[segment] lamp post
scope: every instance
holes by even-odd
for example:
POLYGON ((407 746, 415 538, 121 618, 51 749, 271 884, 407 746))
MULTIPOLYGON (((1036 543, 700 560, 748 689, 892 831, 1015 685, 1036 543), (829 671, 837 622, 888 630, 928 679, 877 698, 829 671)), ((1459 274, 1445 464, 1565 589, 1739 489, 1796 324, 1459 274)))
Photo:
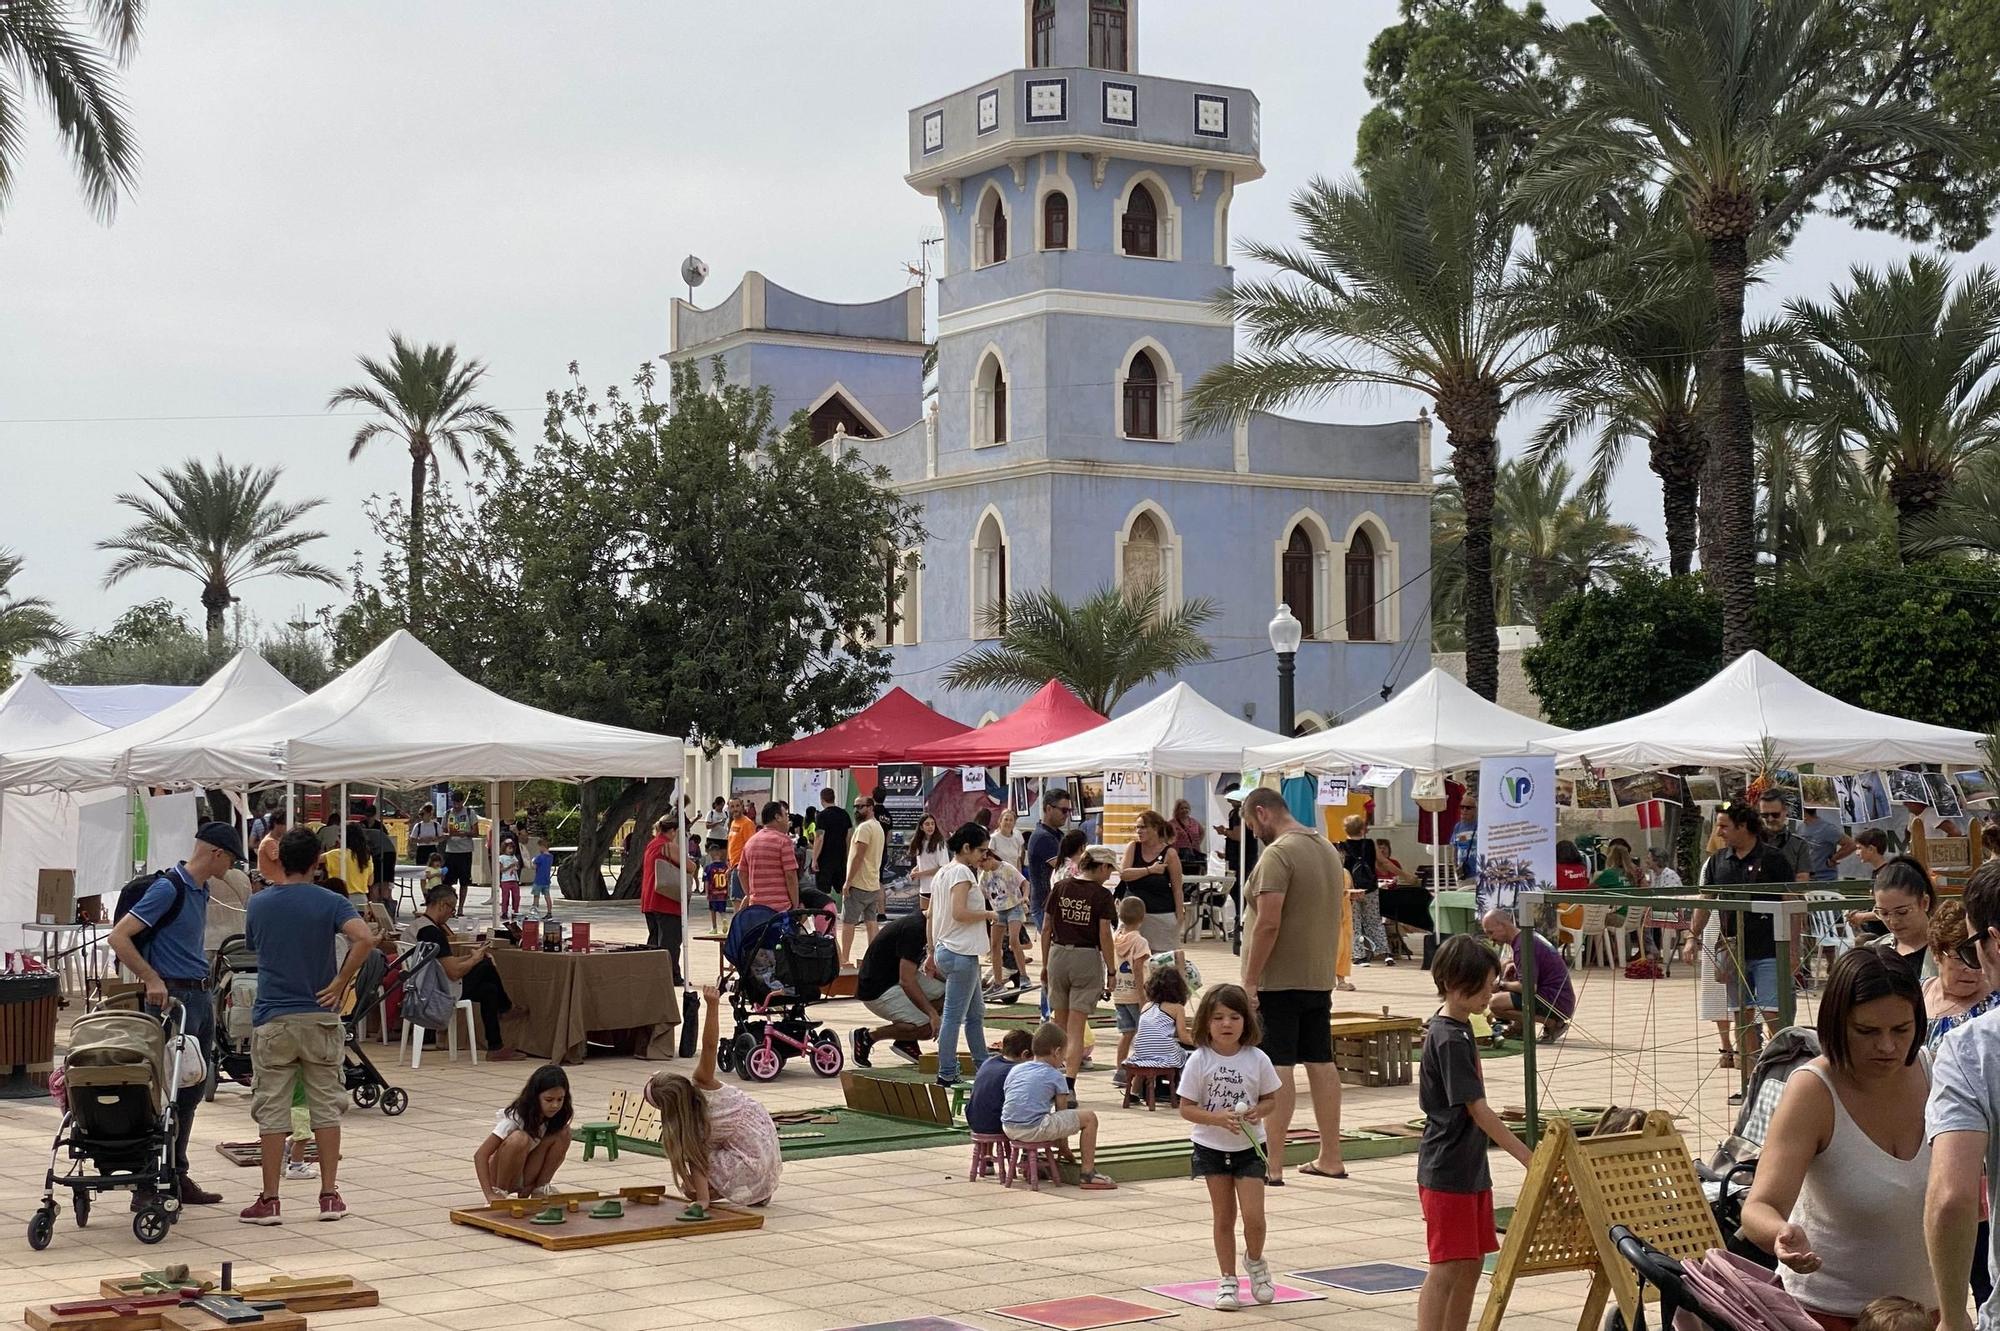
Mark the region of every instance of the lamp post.
POLYGON ((1294 679, 1296 654, 1302 639, 1302 626, 1286 604, 1280 603, 1268 627, 1269 639, 1277 658, 1278 670, 1278 734, 1288 738, 1293 735, 1295 727, 1294 679))

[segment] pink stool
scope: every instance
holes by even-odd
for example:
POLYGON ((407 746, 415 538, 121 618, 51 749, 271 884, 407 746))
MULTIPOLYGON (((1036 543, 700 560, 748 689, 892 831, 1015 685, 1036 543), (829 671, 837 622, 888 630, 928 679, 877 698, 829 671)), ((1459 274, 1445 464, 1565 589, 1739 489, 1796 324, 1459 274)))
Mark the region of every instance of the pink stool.
POLYGON ((1004 1187, 1011 1184, 1014 1171, 1009 1139, 1002 1134, 975 1133, 971 1134, 973 1149, 971 1166, 968 1176, 969 1181, 976 1181, 988 1172, 996 1172, 1004 1187))
POLYGON ((1034 1143, 1010 1142, 1013 1154, 1013 1173, 1026 1176, 1032 1190, 1039 1191, 1039 1180, 1045 1176, 1053 1183, 1059 1183, 1058 1154, 1060 1143, 1034 1143))

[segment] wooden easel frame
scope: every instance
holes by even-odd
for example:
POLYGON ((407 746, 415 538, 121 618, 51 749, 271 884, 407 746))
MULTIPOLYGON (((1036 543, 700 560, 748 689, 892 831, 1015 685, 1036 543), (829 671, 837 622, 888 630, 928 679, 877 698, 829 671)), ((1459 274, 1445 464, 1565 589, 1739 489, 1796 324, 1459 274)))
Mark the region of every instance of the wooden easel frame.
POLYGON ((1615 1296, 1628 1325, 1636 1321, 1641 1297, 1636 1275, 1611 1244, 1610 1229, 1619 1224, 1666 1254, 1686 1261, 1724 1244, 1684 1141, 1667 1115, 1654 1110, 1639 1131, 1579 1139, 1565 1119, 1550 1120, 1531 1161, 1495 1267, 1479 1331, 1499 1331, 1514 1285, 1523 1277, 1587 1271, 1593 1277, 1577 1323, 1579 1331, 1592 1331, 1601 1324, 1608 1297, 1615 1296))

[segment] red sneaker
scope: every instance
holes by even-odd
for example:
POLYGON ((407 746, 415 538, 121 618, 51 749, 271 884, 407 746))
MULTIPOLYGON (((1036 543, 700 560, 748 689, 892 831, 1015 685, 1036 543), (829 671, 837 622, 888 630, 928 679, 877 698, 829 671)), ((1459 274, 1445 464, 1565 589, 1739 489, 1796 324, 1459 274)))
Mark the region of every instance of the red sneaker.
POLYGON ((239 1213, 239 1220, 245 1223, 263 1226, 275 1226, 281 1224, 279 1197, 273 1196, 264 1196, 260 1195, 251 1205, 239 1213))
POLYGON ((349 1214, 338 1192, 319 1194, 320 1213, 318 1217, 320 1221, 338 1221, 343 1219, 349 1214))

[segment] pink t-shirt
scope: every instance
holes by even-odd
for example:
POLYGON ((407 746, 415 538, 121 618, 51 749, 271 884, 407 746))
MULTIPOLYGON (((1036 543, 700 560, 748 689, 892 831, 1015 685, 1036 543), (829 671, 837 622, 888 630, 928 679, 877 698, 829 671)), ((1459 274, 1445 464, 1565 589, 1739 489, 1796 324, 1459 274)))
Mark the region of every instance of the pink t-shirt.
POLYGON ((797 863, 794 842, 788 832, 774 826, 760 829, 746 843, 743 853, 741 871, 746 901, 782 911, 789 908, 790 902, 787 892, 787 869, 796 872, 797 863))

